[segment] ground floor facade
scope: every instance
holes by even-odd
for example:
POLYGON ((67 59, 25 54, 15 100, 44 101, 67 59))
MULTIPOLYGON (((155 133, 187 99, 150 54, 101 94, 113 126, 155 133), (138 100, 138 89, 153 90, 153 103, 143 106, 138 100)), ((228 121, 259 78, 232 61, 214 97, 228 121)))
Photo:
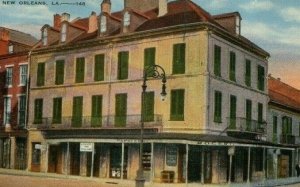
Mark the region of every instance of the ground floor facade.
MULTIPOLYGON (((142 163, 145 178, 147 182, 186 183, 219 184, 230 183, 237 183, 261 181, 265 179, 285 178, 295 176, 294 167, 297 161, 298 155, 296 149, 292 148, 271 146, 271 145, 244 143, 224 141, 209 141, 200 137, 192 139, 182 138, 179 136, 160 137, 160 135, 155 135, 154 137, 146 136, 143 146, 142 163)), ((90 177, 135 180, 137 171, 139 167, 139 138, 126 135, 115 136, 91 137, 75 137, 71 134, 62 136, 58 134, 53 136, 37 131, 30 131, 28 145, 28 167, 29 171, 90 177)))

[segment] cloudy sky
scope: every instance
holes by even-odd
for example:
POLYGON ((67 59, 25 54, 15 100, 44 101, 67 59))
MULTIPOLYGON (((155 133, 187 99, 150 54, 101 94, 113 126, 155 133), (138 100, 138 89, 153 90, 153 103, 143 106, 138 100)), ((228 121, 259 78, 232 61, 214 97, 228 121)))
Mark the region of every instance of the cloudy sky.
MULTIPOLYGON (((269 73, 287 83, 300 89, 300 4, 300 0, 192 0, 212 14, 218 14, 235 11, 239 11, 242 17, 242 35, 253 41, 271 54, 269 69, 269 73)), ((40 36, 40 28, 45 24, 52 24, 53 14, 67 12, 71 14, 71 18, 82 17, 88 17, 92 11, 99 13, 101 0, 62 0, 56 2, 64 2, 68 3, 81 2, 85 2, 85 5, 51 5, 57 1, 45 0, 48 5, 24 5, 24 0, 15 0, 16 5, 5 5, 3 2, 7 0, 0 0, 0 25, 30 33, 39 38, 40 36)), ((123 8, 123 0, 111 0, 113 12, 123 8)))

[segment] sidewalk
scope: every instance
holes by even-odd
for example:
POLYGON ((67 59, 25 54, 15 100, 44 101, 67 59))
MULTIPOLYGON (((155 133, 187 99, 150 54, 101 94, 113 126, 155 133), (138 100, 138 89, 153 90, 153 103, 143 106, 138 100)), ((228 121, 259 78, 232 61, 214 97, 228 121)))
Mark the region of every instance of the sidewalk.
MULTIPOLYGON (((0 168, 0 174, 10 175, 23 176, 28 176, 45 178, 68 179, 76 180, 81 181, 92 181, 96 182, 100 184, 109 184, 113 186, 128 187, 134 187, 135 185, 135 181, 131 180, 109 179, 90 177, 73 176, 60 174, 48 173, 31 172, 27 171, 7 169, 0 168)), ((255 183, 243 183, 221 184, 206 184, 192 183, 186 184, 182 183, 178 184, 174 183, 169 184, 163 183, 151 183, 147 182, 145 183, 145 187, 199 187, 197 186, 210 187, 222 186, 233 187, 260 187, 283 186, 293 184, 300 183, 300 178, 294 177, 290 177, 292 178, 266 180, 261 182, 255 183)))

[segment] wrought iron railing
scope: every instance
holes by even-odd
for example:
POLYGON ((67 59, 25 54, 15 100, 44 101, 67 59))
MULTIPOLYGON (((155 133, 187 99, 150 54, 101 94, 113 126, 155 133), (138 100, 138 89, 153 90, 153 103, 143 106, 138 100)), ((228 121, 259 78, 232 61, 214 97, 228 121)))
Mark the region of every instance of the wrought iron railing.
POLYGON ((251 120, 244 118, 227 118, 228 128, 227 126, 227 131, 233 131, 246 132, 251 133, 264 134, 266 129, 266 122, 260 122, 255 120, 251 120))
MULTIPOLYGON (((125 116, 109 116, 93 117, 89 116, 75 117, 62 117, 58 119, 50 118, 43 118, 37 121, 33 121, 31 127, 41 129, 58 129, 81 128, 140 128, 141 123, 141 115, 129 115, 125 116)), ((145 124, 145 128, 150 127, 158 127, 162 125, 162 115, 155 115, 147 116, 147 117, 144 123, 145 124)))

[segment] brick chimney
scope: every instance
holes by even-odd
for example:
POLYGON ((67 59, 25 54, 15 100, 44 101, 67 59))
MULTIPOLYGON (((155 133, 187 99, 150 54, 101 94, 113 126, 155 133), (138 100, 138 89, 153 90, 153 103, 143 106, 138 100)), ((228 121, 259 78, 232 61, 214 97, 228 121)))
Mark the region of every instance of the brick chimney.
POLYGON ((8 30, 4 28, 0 28, 0 40, 5 41, 9 41, 9 37, 10 39, 9 35, 9 31, 8 30))
POLYGON ((53 20, 53 27, 57 29, 61 28, 60 27, 61 21, 61 15, 57 14, 55 14, 53 20))
POLYGON ((110 14, 111 12, 111 1, 109 0, 103 0, 101 4, 101 12, 104 13, 110 14))
POLYGON ((89 17, 89 26, 88 33, 91 33, 97 30, 98 30, 97 17, 96 13, 94 12, 93 11, 89 17))

